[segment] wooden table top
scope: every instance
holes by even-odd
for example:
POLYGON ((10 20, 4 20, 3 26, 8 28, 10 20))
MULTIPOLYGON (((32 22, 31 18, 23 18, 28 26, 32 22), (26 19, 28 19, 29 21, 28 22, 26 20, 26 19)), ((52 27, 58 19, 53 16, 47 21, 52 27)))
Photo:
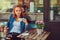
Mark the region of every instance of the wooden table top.
POLYGON ((38 35, 37 33, 31 34, 27 35, 29 36, 18 35, 17 37, 21 38, 25 38, 27 40, 44 40, 49 36, 50 32, 49 32, 43 31, 45 32, 41 32, 43 33, 38 35))

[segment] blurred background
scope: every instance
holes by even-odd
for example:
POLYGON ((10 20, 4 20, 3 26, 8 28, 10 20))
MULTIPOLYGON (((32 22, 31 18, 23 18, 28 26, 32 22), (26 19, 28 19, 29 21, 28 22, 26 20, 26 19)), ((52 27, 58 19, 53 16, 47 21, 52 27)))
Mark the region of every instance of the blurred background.
POLYGON ((13 6, 18 4, 22 6, 23 7, 23 11, 27 13, 31 18, 31 20, 36 20, 35 16, 36 17, 35 13, 36 14, 40 14, 38 15, 37 16, 38 21, 39 20, 43 20, 43 0, 42 1, 40 0, 0 0, 0 18, 1 20, 0 21, 4 20, 2 21, 7 21, 9 17, 9 16, 11 13, 13 9, 13 6), (33 16, 35 17, 32 17, 33 16), (39 17, 40 16, 42 17, 39 17))
MULTIPOLYGON (((48 19, 48 20, 50 22, 50 21, 56 22, 57 21, 59 22, 60 21, 60 0, 49 0, 49 3, 48 3, 48 0, 47 0, 47 5, 46 2, 44 0, 0 0, 0 24, 2 24, 0 25, 1 28, 1 25, 5 25, 4 27, 6 27, 7 21, 8 21, 9 17, 12 12, 13 8, 13 6, 18 4, 21 5, 23 7, 23 10, 27 15, 30 16, 31 19, 31 22, 33 22, 34 23, 36 20, 47 20, 48 19), (45 9, 43 9, 47 7, 48 8, 48 10, 45 9), (44 10, 46 14, 44 14, 44 10), (46 4, 46 6, 43 5, 46 4), (49 12, 48 11, 49 10, 49 12), (48 14, 48 15, 47 14, 48 14)), ((50 27, 51 25, 49 25, 50 27)), ((48 24, 47 25, 48 25, 48 24)), ((53 28, 54 29, 54 28, 53 28)), ((54 33, 54 32, 53 32, 54 33)), ((1 35, 0 35, 1 36, 1 35)), ((3 35, 2 36, 3 36, 3 35)))
MULTIPOLYGON (((4 32, 4 27, 8 26, 7 25, 8 20, 10 16, 11 13, 12 15, 13 6, 18 4, 22 6, 23 8, 23 12, 24 12, 32 19, 30 21, 33 25, 34 26, 36 20, 43 20, 43 0, 0 0, 0 30, 1 28, 0 33, 0 40, 4 40, 6 35, 4 35, 3 30, 4 32)), ((33 28, 34 28, 34 27, 33 26, 33 28)))

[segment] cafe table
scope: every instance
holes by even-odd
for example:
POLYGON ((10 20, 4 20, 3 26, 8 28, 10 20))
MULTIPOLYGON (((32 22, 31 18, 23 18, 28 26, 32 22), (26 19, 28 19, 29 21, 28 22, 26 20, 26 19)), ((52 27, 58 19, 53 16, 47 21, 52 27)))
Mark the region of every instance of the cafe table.
POLYGON ((26 35, 21 35, 21 34, 16 37, 23 38, 26 40, 47 40, 45 39, 49 36, 50 32, 44 31, 42 33, 38 35, 37 33, 26 35))

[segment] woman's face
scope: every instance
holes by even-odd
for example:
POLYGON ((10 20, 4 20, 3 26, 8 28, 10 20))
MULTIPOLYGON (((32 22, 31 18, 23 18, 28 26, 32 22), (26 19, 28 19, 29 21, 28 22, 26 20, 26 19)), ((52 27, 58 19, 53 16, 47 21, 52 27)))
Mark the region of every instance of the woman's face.
POLYGON ((15 9, 15 14, 18 16, 22 15, 21 14, 21 8, 17 7, 15 9))

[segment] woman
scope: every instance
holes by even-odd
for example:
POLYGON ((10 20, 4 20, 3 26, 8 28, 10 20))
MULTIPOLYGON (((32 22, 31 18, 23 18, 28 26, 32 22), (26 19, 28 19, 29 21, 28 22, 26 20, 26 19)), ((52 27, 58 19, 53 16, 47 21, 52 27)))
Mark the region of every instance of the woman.
POLYGON ((3 32, 6 34, 8 32, 6 39, 16 40, 20 40, 21 39, 17 37, 18 35, 22 33, 26 30, 28 30, 27 26, 28 28, 28 23, 27 19, 23 18, 22 12, 23 14, 22 9, 23 8, 19 5, 15 5, 17 6, 14 6, 13 10, 13 14, 11 14, 10 18, 7 24, 7 27, 8 31, 3 32))

